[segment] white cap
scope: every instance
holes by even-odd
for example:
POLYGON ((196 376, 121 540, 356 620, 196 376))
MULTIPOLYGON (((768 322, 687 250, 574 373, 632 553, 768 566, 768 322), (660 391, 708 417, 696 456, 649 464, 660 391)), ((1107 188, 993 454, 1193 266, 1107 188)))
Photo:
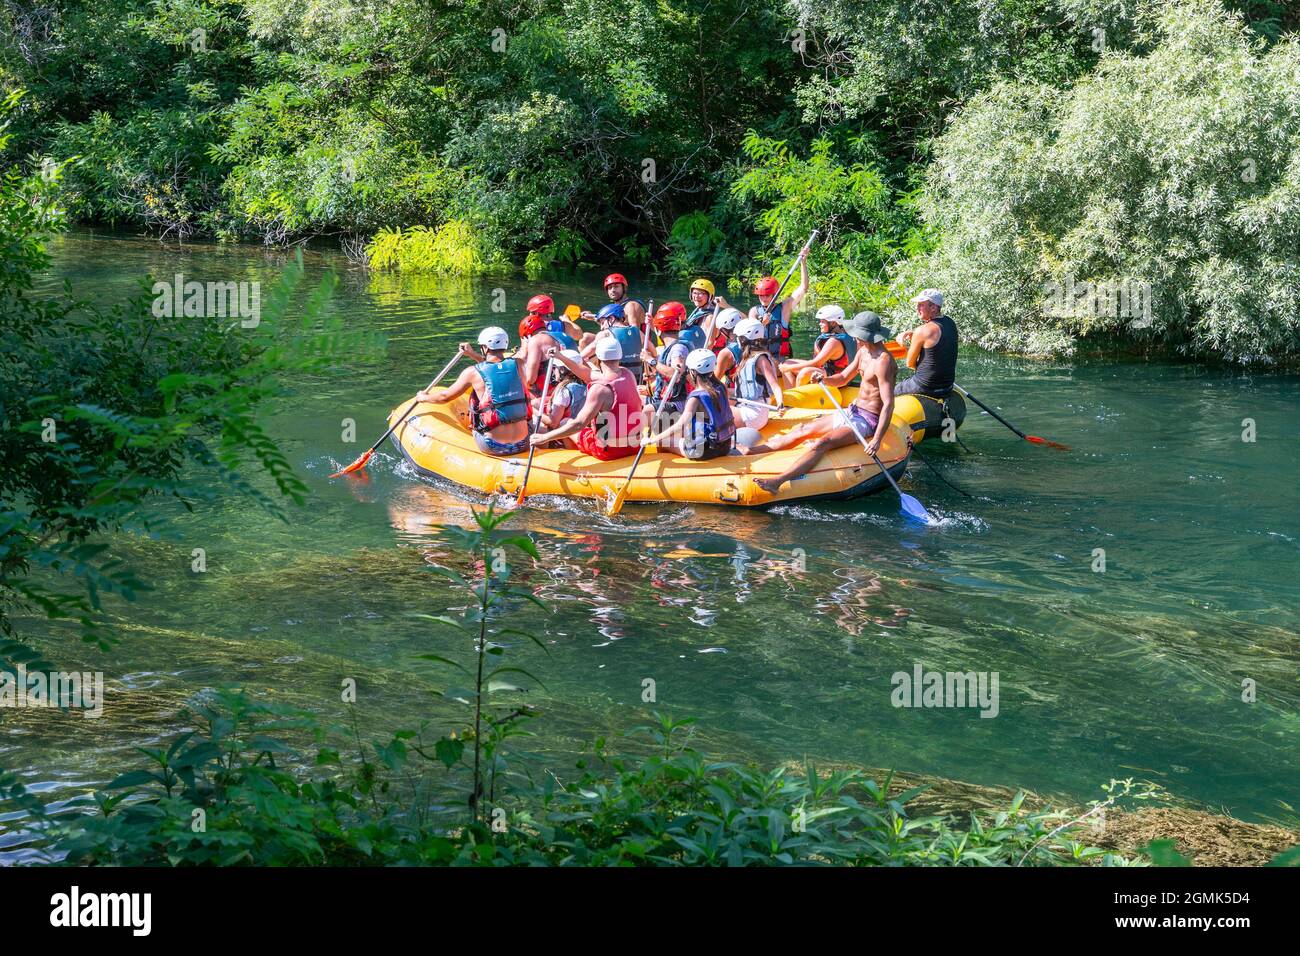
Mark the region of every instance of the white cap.
POLYGON ((828 304, 818 309, 816 315, 817 322, 831 322, 839 324, 843 324, 845 317, 845 311, 840 305, 828 304))
POLYGON ((691 350, 686 359, 686 365, 689 370, 698 374, 710 374, 716 369, 716 356, 709 348, 691 350))
POLYGON ((493 326, 483 329, 478 336, 478 344, 489 350, 503 350, 509 347, 509 336, 503 328, 493 326))
POLYGON ((596 338, 595 355, 597 359, 605 361, 617 361, 622 359, 622 347, 618 340, 611 335, 596 338))
POLYGON ((941 291, 932 288, 924 290, 910 301, 914 304, 924 301, 928 301, 941 308, 944 302, 944 297, 941 291))
POLYGON ((742 312, 735 308, 727 308, 720 311, 717 318, 716 327, 720 329, 729 330, 733 330, 739 322, 743 320, 744 316, 742 312))
POLYGON ((762 322, 756 319, 750 318, 739 323, 735 329, 735 333, 738 338, 747 339, 759 339, 764 337, 766 331, 762 322))

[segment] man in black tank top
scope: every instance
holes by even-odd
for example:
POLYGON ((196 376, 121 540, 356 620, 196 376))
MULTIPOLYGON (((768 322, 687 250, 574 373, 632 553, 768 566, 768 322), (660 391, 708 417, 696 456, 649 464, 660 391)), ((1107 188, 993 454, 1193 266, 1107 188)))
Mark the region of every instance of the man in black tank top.
POLYGON ((923 394, 943 399, 953 390, 958 352, 958 334, 956 324, 942 310, 944 300, 941 291, 927 288, 912 300, 922 321, 916 329, 900 335, 898 341, 908 348, 907 365, 916 370, 914 375, 896 387, 895 394, 923 394))

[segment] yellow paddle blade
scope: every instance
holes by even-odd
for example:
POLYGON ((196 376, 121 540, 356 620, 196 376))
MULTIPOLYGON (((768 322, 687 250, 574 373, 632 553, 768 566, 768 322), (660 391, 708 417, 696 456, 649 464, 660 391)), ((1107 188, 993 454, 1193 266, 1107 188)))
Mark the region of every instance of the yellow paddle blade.
POLYGON ((573 321, 575 321, 581 316, 581 309, 578 305, 570 303, 572 304, 567 305, 563 312, 564 316, 573 321))
POLYGON ((620 512, 626 497, 630 484, 630 479, 624 482, 618 493, 608 506, 606 512, 609 517, 616 516, 620 512))

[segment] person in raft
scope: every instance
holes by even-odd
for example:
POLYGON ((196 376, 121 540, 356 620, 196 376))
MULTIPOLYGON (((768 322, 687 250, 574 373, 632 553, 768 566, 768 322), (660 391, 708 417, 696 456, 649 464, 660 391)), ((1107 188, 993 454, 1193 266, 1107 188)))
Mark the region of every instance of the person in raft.
MULTIPOLYGON (((629 297, 628 290, 628 281, 622 273, 612 273, 604 278, 604 289, 612 305, 618 306, 620 314, 626 324, 638 328, 643 324, 645 317, 645 304, 642 300, 629 297)), ((598 316, 585 310, 580 317, 594 322, 598 316)))
POLYGON ((712 343, 707 342, 707 334, 708 321, 716 309, 720 311, 728 308, 728 304, 723 296, 715 294, 715 286, 709 279, 697 278, 690 284, 689 295, 695 309, 686 317, 679 339, 692 350, 708 347, 716 350, 726 344, 715 339, 712 343))
MULTIPOLYGON (((511 456, 529 447, 529 396, 524 383, 521 360, 504 356, 510 342, 507 333, 499 327, 487 327, 479 334, 478 343, 485 351, 484 359, 464 369, 453 384, 437 392, 420 391, 417 396, 418 401, 444 405, 472 390, 470 401, 470 428, 478 448, 485 454, 496 456, 511 456)), ((460 353, 478 358, 468 343, 460 343, 460 353)))
POLYGON ((738 367, 742 351, 741 343, 734 333, 738 324, 745 320, 745 315, 736 308, 725 308, 719 312, 716 323, 717 335, 712 347, 717 357, 716 377, 725 382, 732 369, 738 367))
POLYGON ((584 334, 580 327, 565 315, 556 315, 554 301, 550 295, 539 294, 532 297, 527 304, 527 315, 539 317, 544 325, 545 331, 555 338, 561 348, 576 349, 578 342, 584 334))
POLYGON ((594 318, 601 326, 601 331, 594 334, 586 333, 580 351, 585 361, 591 359, 595 355, 597 339, 612 337, 619 342, 622 352, 620 364, 631 372, 639 387, 644 377, 644 368, 642 356, 643 338, 640 325, 629 323, 627 311, 622 304, 610 303, 602 308, 594 318))
POLYGON ((839 387, 861 374, 861 386, 857 398, 845 409, 851 422, 847 425, 839 412, 832 412, 762 444, 741 450, 743 454, 757 454, 785 449, 811 439, 813 445, 784 472, 772 477, 754 479, 757 486, 774 495, 784 483, 803 476, 830 450, 857 443, 859 435, 866 439, 868 451, 875 454, 888 429, 894 407, 895 362, 883 345, 892 336, 875 313, 864 310, 846 324, 846 330, 860 345, 854 357, 842 372, 828 376, 820 369, 812 373, 813 381, 824 381, 830 387, 839 387))
POLYGON ((800 284, 789 296, 779 302, 775 301, 776 294, 780 291, 780 283, 774 277, 768 276, 759 279, 754 286, 754 291, 761 303, 751 308, 749 316, 763 323, 766 333, 766 346, 770 354, 779 361, 794 356, 790 343, 792 314, 808 293, 810 286, 807 258, 809 250, 805 248, 801 252, 799 259, 800 267, 800 284))
POLYGON ((776 363, 766 346, 766 334, 762 323, 755 319, 744 319, 736 327, 736 337, 742 349, 735 366, 737 372, 732 376, 736 398, 735 415, 742 427, 761 430, 767 423, 769 415, 768 403, 779 408, 784 405, 784 395, 776 363))
POLYGON ((827 304, 818 309, 816 316, 819 325, 820 333, 813 346, 814 354, 810 360, 789 360, 781 363, 780 369, 785 387, 801 386, 810 382, 813 370, 820 369, 828 375, 834 375, 844 370, 857 352, 857 347, 853 338, 844 331, 845 312, 839 305, 827 304))
POLYGON ((622 350, 617 340, 610 336, 597 337, 593 350, 600 369, 595 373, 556 350, 552 353, 572 374, 588 384, 586 400, 577 413, 555 428, 531 436, 532 445, 544 445, 577 434, 573 444, 579 450, 590 456, 607 461, 633 455, 638 450, 643 417, 641 396, 632 372, 620 365, 622 350))
POLYGON ((532 408, 536 410, 544 388, 547 368, 547 355, 552 348, 574 349, 573 339, 565 333, 551 331, 540 314, 528 314, 519 324, 521 345, 515 357, 523 360, 523 376, 532 397, 532 408))
POLYGON ((715 375, 716 357, 709 348, 690 351, 685 361, 689 390, 682 413, 670 427, 646 439, 645 444, 678 448, 688 459, 707 460, 728 455, 731 451, 736 433, 736 426, 728 400, 726 387, 715 375))
MULTIPOLYGON (((569 365, 557 358, 553 364, 552 383, 540 419, 542 428, 549 430, 557 428, 576 415, 586 402, 590 374, 579 352, 572 349, 566 349, 554 354, 561 355, 580 371, 571 371, 569 365), (587 379, 580 377, 579 372, 586 372, 587 379)), ((552 443, 553 447, 577 448, 576 443, 571 438, 552 443)))
POLYGON ((938 399, 946 398, 954 388, 958 349, 958 330, 952 319, 943 313, 944 296, 938 289, 925 289, 912 300, 922 321, 916 329, 904 332, 898 336, 899 343, 908 348, 906 363, 916 373, 897 387, 895 395, 922 394, 938 399))
MULTIPOLYGON (((647 369, 653 372, 653 382, 646 410, 648 416, 653 415, 660 402, 664 401, 664 414, 668 421, 674 421, 680 416, 687 401, 687 376, 686 359, 692 349, 680 340, 679 335, 683 330, 685 306, 678 302, 666 302, 656 312, 653 319, 654 327, 664 344, 656 353, 648 342, 641 357, 647 369), (676 380, 670 393, 667 387, 676 375, 676 380)), ((650 428, 660 428, 662 423, 654 420, 650 428)), ((676 447, 669 441, 665 447, 676 447)))

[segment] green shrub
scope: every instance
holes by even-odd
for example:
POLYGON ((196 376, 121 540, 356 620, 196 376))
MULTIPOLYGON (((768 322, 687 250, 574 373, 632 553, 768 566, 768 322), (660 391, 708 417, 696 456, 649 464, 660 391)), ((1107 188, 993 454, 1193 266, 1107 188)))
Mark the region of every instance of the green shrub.
POLYGON ((1097 73, 1067 90, 1020 84, 1002 85, 972 102, 938 143, 925 216, 941 238, 935 253, 899 270, 900 285, 944 287, 966 334, 986 347, 1028 352, 1068 352, 1087 338, 1170 348, 1190 356, 1293 361, 1300 355, 1300 318, 1293 307, 1300 289, 1300 114, 1300 41, 1292 36, 1268 48, 1212 0, 1179 0, 1155 20, 1155 45, 1148 54, 1106 56, 1097 73), (1127 309, 1115 301, 1117 291, 1132 290, 1127 309), (1150 309, 1135 309, 1148 289, 1150 309))

